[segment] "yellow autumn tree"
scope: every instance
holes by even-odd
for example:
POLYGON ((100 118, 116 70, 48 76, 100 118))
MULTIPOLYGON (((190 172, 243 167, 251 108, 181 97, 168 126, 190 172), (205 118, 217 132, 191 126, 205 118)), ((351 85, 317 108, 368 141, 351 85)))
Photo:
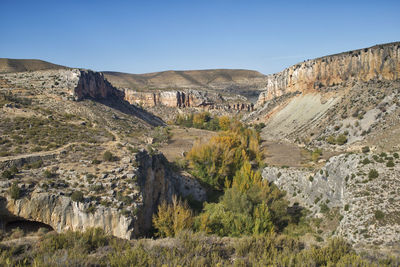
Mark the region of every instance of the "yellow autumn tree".
POLYGON ((204 144, 196 143, 186 157, 188 162, 194 176, 195 176, 217 189, 222 190, 225 186, 226 181, 231 182, 236 172, 241 168, 243 163, 247 161, 255 161, 255 163, 259 163, 261 159, 260 153, 258 149, 259 137, 255 130, 246 128, 239 122, 231 122, 231 128, 227 131, 221 132, 216 136, 212 137, 208 143, 204 144))
POLYGON ((153 216, 153 223, 154 227, 158 230, 158 235, 162 237, 173 237, 183 230, 186 229, 190 229, 193 225, 193 214, 189 207, 188 208, 187 202, 183 202, 174 195, 172 199, 172 203, 168 204, 164 201, 158 208, 158 213, 153 216))

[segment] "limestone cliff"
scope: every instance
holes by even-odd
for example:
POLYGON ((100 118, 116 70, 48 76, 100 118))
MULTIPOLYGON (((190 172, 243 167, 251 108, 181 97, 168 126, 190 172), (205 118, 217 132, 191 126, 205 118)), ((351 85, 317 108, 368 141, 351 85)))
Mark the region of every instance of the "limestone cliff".
MULTIPOLYGON (((119 167, 111 174, 100 177, 86 185, 89 178, 77 176, 77 183, 84 183, 86 187, 95 185, 102 190, 101 197, 91 197, 87 195, 79 203, 71 198, 71 191, 65 183, 58 182, 44 190, 43 186, 45 182, 40 181, 33 183, 31 177, 22 178, 16 182, 21 191, 21 197, 16 200, 12 199, 8 192, 11 182, 3 181, 0 185, 0 225, 4 227, 10 222, 18 220, 26 220, 39 222, 47 224, 58 232, 70 230, 81 231, 91 227, 100 227, 108 233, 121 238, 129 239, 146 234, 151 227, 152 216, 157 210, 158 205, 163 201, 171 201, 173 195, 179 195, 185 197, 191 196, 194 200, 203 201, 207 198, 205 191, 196 180, 181 174, 174 173, 169 169, 166 158, 161 154, 150 155, 145 151, 140 151, 134 158, 127 161, 132 163, 124 167, 119 167), (120 195, 125 187, 136 188, 135 192, 130 195, 120 195), (114 201, 115 205, 103 205, 106 200, 114 201)), ((68 172, 58 171, 58 181, 68 180, 68 172)))
POLYGON ((211 101, 206 93, 193 90, 185 91, 166 91, 144 92, 139 92, 128 89, 125 89, 125 99, 132 104, 138 104, 142 105, 146 107, 153 107, 159 105, 163 105, 169 107, 176 107, 180 108, 187 107, 198 107, 208 105, 211 101))
POLYGON ((380 157, 376 154, 342 154, 338 156, 331 157, 321 169, 304 168, 293 168, 265 167, 262 173, 263 178, 275 183, 279 188, 286 191, 290 200, 308 209, 319 217, 330 210, 337 210, 341 217, 334 234, 340 236, 351 242, 358 244, 392 245, 398 242, 398 233, 400 229, 400 224, 397 220, 400 208, 396 191, 392 189, 399 183, 400 167, 388 168, 383 160, 378 162, 374 158, 380 157), (382 211, 385 215, 385 220, 381 221, 373 215, 376 210, 382 211), (379 177, 374 178, 367 174, 375 170, 379 177), (365 158, 369 160, 368 164, 362 163, 365 158))
POLYGON ((77 100, 82 99, 86 97, 96 98, 94 99, 102 98, 104 99, 109 97, 114 96, 118 97, 122 99, 124 98, 124 93, 114 87, 105 79, 103 74, 98 72, 94 72, 90 70, 79 70, 79 79, 77 84, 74 89, 73 93, 77 100))
POLYGON ((351 86, 356 82, 366 82, 372 80, 395 80, 400 78, 400 42, 396 42, 372 47, 323 57, 296 64, 278 73, 266 76, 266 90, 260 94, 257 104, 260 106, 266 101, 278 96, 295 91, 303 92, 321 90, 328 87, 340 85, 345 86, 351 86))

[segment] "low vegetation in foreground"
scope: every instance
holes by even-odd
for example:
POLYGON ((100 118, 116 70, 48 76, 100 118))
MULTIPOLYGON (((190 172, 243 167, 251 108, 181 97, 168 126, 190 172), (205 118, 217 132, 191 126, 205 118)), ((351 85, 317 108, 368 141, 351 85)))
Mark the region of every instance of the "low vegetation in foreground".
POLYGON ((141 239, 132 241, 122 240, 106 235, 99 229, 90 229, 85 232, 68 232, 60 234, 39 232, 38 240, 31 243, 23 242, 8 246, 3 244, 0 248, 0 266, 399 266, 399 259, 391 258, 383 258, 357 255, 351 247, 344 241, 340 239, 332 239, 325 246, 305 248, 303 243, 291 237, 271 233, 253 236, 246 236, 238 238, 224 238, 188 231, 182 231, 174 238, 154 239, 141 239))

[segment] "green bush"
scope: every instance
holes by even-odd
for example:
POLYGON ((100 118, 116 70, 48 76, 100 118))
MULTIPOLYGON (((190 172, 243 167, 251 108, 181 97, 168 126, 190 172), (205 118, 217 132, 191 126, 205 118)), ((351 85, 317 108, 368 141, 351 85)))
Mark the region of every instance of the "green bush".
POLYGON ((83 202, 84 200, 84 196, 82 192, 80 191, 74 191, 71 196, 71 199, 76 202, 83 202))
POLYGON ((393 157, 397 159, 399 158, 399 155, 396 151, 394 154, 393 152, 393 157))
POLYGON ((395 165, 393 161, 391 160, 390 160, 386 163, 386 167, 394 167, 395 165))
POLYGON ((361 153, 366 153, 370 152, 370 148, 368 146, 364 146, 365 147, 362 147, 361 151, 363 152, 361 153))
POLYGON ((365 158, 362 162, 362 164, 366 165, 367 164, 371 163, 371 161, 367 158, 365 158))
POLYGON ((378 210, 376 210, 374 214, 376 219, 378 220, 382 220, 383 219, 385 215, 382 211, 378 210))
POLYGON ((115 158, 111 152, 109 151, 105 151, 103 155, 103 159, 106 161, 109 161, 110 162, 115 160, 115 158))
POLYGON ((342 134, 338 136, 336 140, 336 144, 340 145, 344 145, 347 141, 347 137, 344 135, 342 134))
POLYGON ((21 196, 21 190, 18 185, 17 183, 13 183, 10 188, 9 191, 11 198, 15 200, 19 199, 21 196))
POLYGON ((378 171, 377 171, 374 169, 370 169, 369 174, 368 172, 368 177, 371 179, 377 178, 379 175, 378 171))
POLYGON ((4 172, 3 170, 2 177, 6 179, 10 179, 14 177, 14 174, 9 170, 5 170, 4 172))
POLYGON ((330 144, 335 144, 336 142, 335 138, 332 136, 330 136, 326 138, 326 142, 330 144))
POLYGON ((47 178, 51 178, 55 176, 55 174, 49 170, 47 168, 43 173, 43 175, 47 178))

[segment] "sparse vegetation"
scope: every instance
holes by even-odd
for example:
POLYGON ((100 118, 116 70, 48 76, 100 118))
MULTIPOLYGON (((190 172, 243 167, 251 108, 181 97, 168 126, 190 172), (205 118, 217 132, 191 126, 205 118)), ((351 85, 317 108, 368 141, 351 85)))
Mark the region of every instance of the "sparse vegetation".
POLYGON ((378 171, 374 169, 370 169, 369 173, 368 174, 369 179, 374 179, 378 177, 379 175, 378 171))
POLYGON ((366 153, 370 152, 370 148, 368 146, 364 146, 363 148, 362 146, 362 153, 366 153))
POLYGON ((71 200, 75 201, 76 202, 83 202, 84 200, 84 196, 82 192, 80 191, 74 191, 71 196, 71 200))
POLYGON ((12 199, 16 200, 20 198, 21 194, 21 190, 18 185, 18 183, 14 182, 11 186, 9 190, 10 195, 12 199))

